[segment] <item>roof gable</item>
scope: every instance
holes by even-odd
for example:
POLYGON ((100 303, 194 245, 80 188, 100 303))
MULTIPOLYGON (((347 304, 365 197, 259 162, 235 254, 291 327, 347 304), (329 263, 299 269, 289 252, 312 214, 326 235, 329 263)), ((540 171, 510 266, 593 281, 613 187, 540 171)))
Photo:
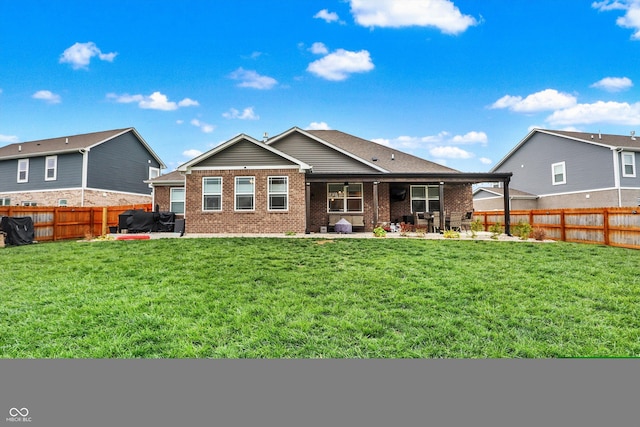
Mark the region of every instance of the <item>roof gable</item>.
POLYGON ((267 167, 277 168, 282 167, 296 167, 302 170, 310 169, 309 165, 285 153, 280 151, 244 134, 240 134, 234 138, 183 164, 178 167, 178 171, 185 172, 193 168, 212 169, 258 168, 267 167))

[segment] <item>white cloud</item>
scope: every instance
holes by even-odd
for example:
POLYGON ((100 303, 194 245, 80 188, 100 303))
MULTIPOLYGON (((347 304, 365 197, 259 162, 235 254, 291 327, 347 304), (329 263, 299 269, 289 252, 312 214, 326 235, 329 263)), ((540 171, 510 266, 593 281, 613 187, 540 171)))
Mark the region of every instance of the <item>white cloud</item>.
POLYGON ((321 42, 316 42, 312 44, 311 48, 309 48, 309 51, 315 54, 323 55, 329 53, 329 51, 325 44, 321 42))
POLYGON ((621 125, 640 125, 640 102, 632 104, 627 103, 598 101, 590 104, 579 104, 569 108, 563 109, 553 112, 546 120, 550 123, 556 125, 571 125, 582 124, 607 123, 621 125))
POLYGON ((474 157, 474 154, 468 151, 460 149, 459 147, 451 146, 436 146, 438 147, 433 147, 428 151, 432 156, 437 158, 456 159, 468 159, 474 157))
POLYGON ((547 89, 536 93, 531 94, 524 98, 517 96, 506 95, 495 102, 489 107, 493 109, 502 109, 507 108, 514 112, 529 113, 567 108, 576 105, 577 101, 575 96, 565 93, 559 92, 554 89, 547 89))
POLYGON ((92 42, 88 42, 86 43, 76 43, 64 51, 61 55, 59 61, 61 63, 69 63, 75 69, 87 68, 92 58, 97 56, 100 60, 112 62, 117 54, 116 52, 108 53, 102 53, 100 49, 92 42))
POLYGON ((185 157, 190 158, 194 158, 202 154, 203 154, 203 152, 199 150, 195 149, 189 149, 184 151, 183 151, 182 155, 185 157))
POLYGON ((259 116, 254 113, 253 107, 247 107, 241 112, 233 107, 229 111, 222 114, 223 117, 229 119, 252 120, 258 120, 259 116))
POLYGON ((263 76, 252 70, 246 70, 241 67, 229 74, 230 79, 241 81, 238 84, 239 87, 243 87, 264 90, 271 89, 278 83, 276 79, 267 76, 263 76))
POLYGON ((590 87, 601 89, 611 92, 617 92, 625 90, 631 88, 633 85, 632 81, 626 77, 606 77, 591 85, 590 87))
POLYGON ((0 143, 15 143, 19 142, 19 138, 17 136, 13 135, 4 135, 0 134, 0 143))
POLYGON ((307 128, 309 130, 329 130, 331 129, 329 125, 325 122, 311 122, 307 128))
POLYGON ((471 131, 464 135, 457 135, 452 138, 451 141, 454 144, 474 144, 479 143, 483 145, 487 145, 488 139, 487 134, 483 132, 471 131))
POLYGON ((36 99, 43 100, 51 104, 56 104, 61 102, 61 98, 59 95, 55 94, 48 90, 42 90, 35 92, 32 96, 32 98, 36 99))
POLYGON ((389 139, 379 138, 375 138, 377 139, 373 139, 370 141, 389 147, 391 147, 391 142, 389 139))
POLYGON ((485 157, 481 157, 478 159, 482 164, 487 165, 489 165, 493 163, 494 162, 490 159, 485 157))
POLYGON ((351 12, 359 25, 367 27, 390 27, 423 26, 436 27, 442 32, 448 34, 458 34, 464 32, 471 26, 477 25, 478 21, 474 17, 462 14, 452 1, 448 0, 350 0, 351 6, 351 12))
POLYGON ((330 12, 326 9, 322 9, 313 16, 314 18, 326 20, 324 21, 328 23, 334 22, 338 22, 339 18, 338 14, 334 12, 330 12))
POLYGON ((373 69, 374 65, 371 60, 369 52, 364 49, 358 52, 348 51, 343 49, 339 49, 334 52, 327 55, 309 64, 307 70, 319 77, 333 81, 341 81, 346 79, 353 73, 360 73, 367 72, 373 69))
POLYGON ((215 126, 210 124, 204 123, 197 119, 193 119, 189 122, 194 126, 200 128, 202 132, 207 133, 211 133, 215 130, 215 126))
POLYGON ((592 7, 601 11, 621 10, 626 11, 624 15, 617 18, 616 23, 619 26, 625 28, 629 28, 635 31, 630 38, 640 40, 640 0, 607 0, 605 1, 593 2, 592 7))
POLYGON ((143 109, 150 109, 166 111, 172 111, 181 107, 198 106, 198 102, 189 98, 185 98, 177 103, 173 101, 169 101, 168 97, 157 90, 150 95, 146 96, 139 94, 132 95, 128 94, 119 95, 112 93, 106 94, 107 98, 119 103, 138 103, 138 106, 143 109))

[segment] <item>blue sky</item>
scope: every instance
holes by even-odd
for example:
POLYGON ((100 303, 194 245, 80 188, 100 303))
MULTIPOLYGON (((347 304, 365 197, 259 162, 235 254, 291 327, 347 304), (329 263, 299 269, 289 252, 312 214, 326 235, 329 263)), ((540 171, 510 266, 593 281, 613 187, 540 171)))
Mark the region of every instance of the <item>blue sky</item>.
POLYGON ((336 129, 381 143, 466 172, 487 171, 534 127, 623 134, 640 128, 640 0, 571 1, 455 0, 327 0, 141 1, 125 0, 64 1, 0 0, 0 144, 134 126, 171 169, 242 132, 260 139, 265 132, 273 136, 295 126, 305 129, 336 129))

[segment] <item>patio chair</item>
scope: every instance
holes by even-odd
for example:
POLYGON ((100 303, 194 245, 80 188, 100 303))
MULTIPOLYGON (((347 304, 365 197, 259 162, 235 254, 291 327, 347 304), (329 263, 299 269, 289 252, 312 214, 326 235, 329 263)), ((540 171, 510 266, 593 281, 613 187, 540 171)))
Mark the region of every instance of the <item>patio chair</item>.
POLYGON ((473 211, 468 211, 462 220, 461 227, 462 230, 463 228, 466 232, 471 230, 471 224, 473 217, 473 211))
POLYGON ((462 226, 462 219, 464 215, 462 212, 452 212, 450 218, 449 225, 449 229, 453 230, 460 231, 462 226))
POLYGON ((425 212, 415 212, 414 215, 414 224, 416 229, 422 228, 423 229, 428 229, 430 220, 429 217, 429 213, 425 212))
POLYGON ((439 232, 441 227, 440 220, 440 212, 438 211, 434 211, 433 214, 433 219, 432 228, 434 233, 437 232, 439 232))

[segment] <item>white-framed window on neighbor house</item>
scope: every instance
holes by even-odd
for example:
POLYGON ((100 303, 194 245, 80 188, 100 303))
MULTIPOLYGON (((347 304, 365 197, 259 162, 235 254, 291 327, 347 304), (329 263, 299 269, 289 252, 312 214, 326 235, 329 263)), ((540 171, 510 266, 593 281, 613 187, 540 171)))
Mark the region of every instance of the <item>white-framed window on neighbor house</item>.
POLYGON ((10 206, 11 202, 11 199, 9 198, 0 198, 0 206, 10 206))
POLYGON ((21 205, 27 207, 33 206, 37 206, 37 202, 33 201, 22 201, 21 205))
POLYGON ((235 211, 253 211, 255 208, 255 177, 251 176, 240 176, 235 178, 235 211))
POLYGON ((68 200, 66 199, 58 199, 58 206, 60 207, 64 207, 68 206, 68 200))
POLYGON ((635 153, 631 152, 622 152, 623 177, 636 177, 635 157, 635 153))
POLYGON ((176 214, 185 214, 185 189, 182 187, 176 187, 174 188, 170 188, 170 212, 174 212, 176 214))
POLYGON ((222 177, 204 177, 203 180, 202 190, 203 194, 203 211, 222 211, 222 177))
POLYGON ((327 183, 327 200, 328 212, 354 212, 359 213, 363 212, 363 183, 327 183))
MULTIPOLYGON (((149 167, 149 180, 156 178, 159 176, 160 176, 160 169, 156 167, 149 167)), ((152 187, 151 183, 150 185, 149 183, 149 187, 152 187)))
POLYGON ((57 156, 47 156, 45 159, 45 181, 52 181, 57 179, 57 156))
POLYGON ((288 176, 270 176, 268 179, 268 210, 273 211, 288 211, 288 206, 289 193, 288 184, 288 176))
POLYGON ((552 164, 552 184, 555 185, 566 184, 566 166, 564 161, 552 164))
POLYGON ((427 212, 438 211, 440 206, 439 187, 438 185, 413 185, 410 187, 411 203, 412 213, 417 212, 427 212))
POLYGON ((28 182, 29 176, 29 159, 19 159, 18 161, 17 178, 17 182, 20 183, 24 183, 28 182))

